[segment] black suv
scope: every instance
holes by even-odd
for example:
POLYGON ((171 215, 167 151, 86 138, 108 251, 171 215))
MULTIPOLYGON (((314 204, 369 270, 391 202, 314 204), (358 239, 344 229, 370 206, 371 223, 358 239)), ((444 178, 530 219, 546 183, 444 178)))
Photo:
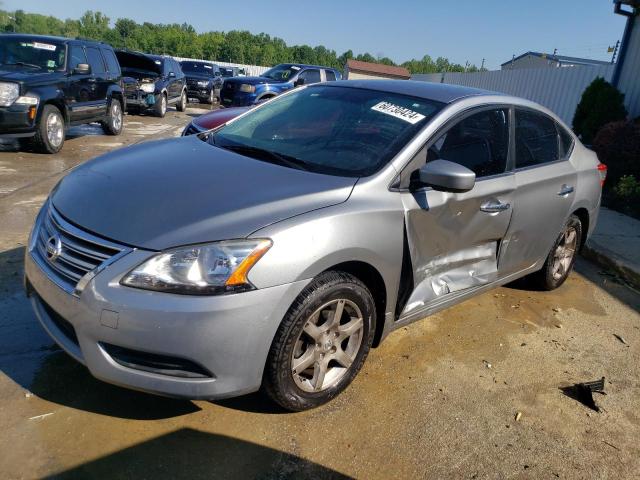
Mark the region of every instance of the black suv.
POLYGON ((168 105, 176 105, 177 111, 185 111, 187 104, 187 95, 186 78, 178 62, 171 57, 152 55, 125 50, 116 50, 116 55, 122 69, 127 108, 127 112, 134 113, 149 109, 158 117, 165 117, 168 105))
POLYGON ((188 98, 198 98, 200 102, 203 102, 211 104, 219 100, 223 81, 220 69, 217 65, 209 62, 199 61, 181 61, 180 65, 186 77, 188 98))
POLYGON ((56 153, 63 147, 67 126, 100 121, 106 134, 117 135, 121 133, 123 126, 124 97, 121 85, 121 71, 112 47, 106 44, 92 41, 47 36, 16 34, 0 34, 0 138, 19 138, 21 143, 31 145, 35 150, 45 153, 56 153))

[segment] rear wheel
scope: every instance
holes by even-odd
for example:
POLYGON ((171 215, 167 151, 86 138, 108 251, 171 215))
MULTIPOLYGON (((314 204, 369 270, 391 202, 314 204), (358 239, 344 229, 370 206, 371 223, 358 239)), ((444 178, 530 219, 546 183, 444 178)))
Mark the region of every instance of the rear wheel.
POLYGON ((564 283, 573 268, 582 239, 582 224, 577 216, 571 214, 563 230, 554 244, 541 270, 529 276, 536 286, 544 290, 552 290, 557 288, 564 283))
POLYGON ((268 395, 285 409, 299 411, 316 407, 329 401, 348 386, 362 367, 371 346, 376 322, 374 301, 370 292, 356 277, 342 272, 326 272, 315 279, 298 297, 285 317, 276 334, 269 355, 265 371, 264 386, 268 395))
POLYGON ((122 132, 123 128, 123 113, 121 104, 119 100, 113 97, 109 109, 109 113, 107 119, 101 123, 102 127, 106 134, 111 135, 118 135, 122 132))
POLYGON ((167 107, 167 99, 166 94, 162 93, 154 105, 154 112, 155 116, 162 118, 166 115, 167 107))
POLYGON ((185 90, 183 90, 179 101, 176 105, 177 110, 181 112, 185 112, 187 105, 187 95, 185 90))
POLYGON ((64 143, 65 135, 65 125, 64 118, 60 110, 56 107, 52 105, 44 105, 41 116, 36 128, 36 132, 32 140, 33 147, 37 152, 52 154, 60 151, 64 143))

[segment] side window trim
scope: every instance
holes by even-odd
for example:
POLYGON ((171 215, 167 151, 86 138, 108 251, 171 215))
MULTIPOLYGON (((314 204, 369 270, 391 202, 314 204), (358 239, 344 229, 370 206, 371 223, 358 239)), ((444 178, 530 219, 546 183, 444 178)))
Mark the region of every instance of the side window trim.
POLYGON ((572 135, 570 135, 572 140, 571 147, 564 156, 560 156, 561 148, 560 141, 561 143, 559 128, 563 128, 554 118, 542 111, 524 106, 517 105, 514 109, 514 122, 513 126, 514 132, 514 149, 514 172, 526 171, 531 169, 543 167, 567 161, 575 146, 575 140, 572 135), (543 116, 553 122, 556 131, 558 147, 559 158, 555 160, 528 166, 518 167, 515 162, 515 118, 518 110, 530 112, 543 116))
POLYGON ((477 178, 477 181, 482 181, 512 174, 514 172, 515 160, 514 143, 515 131, 514 120, 515 116, 513 112, 515 107, 511 104, 493 103, 468 108, 458 113, 444 124, 421 146, 416 154, 406 164, 390 184, 390 189, 396 191, 409 191, 409 182, 411 174, 417 163, 421 162, 422 155, 426 155, 429 148, 445 133, 452 127, 469 116, 485 111, 496 110, 508 110, 509 133, 509 137, 506 168, 504 172, 497 174, 477 178))

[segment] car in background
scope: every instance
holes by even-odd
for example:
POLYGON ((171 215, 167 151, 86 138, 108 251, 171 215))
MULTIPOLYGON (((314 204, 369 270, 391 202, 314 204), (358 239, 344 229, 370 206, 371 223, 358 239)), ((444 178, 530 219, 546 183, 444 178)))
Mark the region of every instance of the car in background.
POLYGON ((319 82, 341 80, 341 73, 336 69, 327 67, 299 64, 280 64, 268 70, 258 77, 246 77, 225 79, 221 94, 221 105, 226 106, 248 106, 274 97, 297 86, 314 84, 319 82))
POLYGON ((253 107, 231 107, 229 108, 222 108, 199 116, 192 120, 185 128, 182 133, 182 136, 192 135, 204 132, 218 127, 233 119, 252 108, 253 107))
POLYGON ((221 75, 225 78, 235 77, 240 76, 245 76, 245 68, 226 66, 220 66, 221 75))
POLYGON ((578 253, 596 225, 606 169, 559 118, 546 108, 524 99, 461 86, 396 80, 353 80, 304 86, 263 104, 210 133, 206 142, 190 136, 144 143, 114 151, 76 167, 59 182, 37 216, 25 254, 25 286, 38 319, 51 337, 96 377, 121 386, 168 396, 206 399, 227 398, 263 389, 273 400, 289 410, 306 410, 332 400, 354 380, 370 350, 394 330, 526 275, 539 290, 558 289, 570 274, 578 253))
POLYGON ((197 98, 200 102, 205 103, 212 104, 219 100, 223 81, 220 69, 217 65, 209 62, 188 60, 190 61, 180 61, 181 68, 186 77, 187 91, 188 98, 197 98))
POLYGON ((112 47, 108 44, 86 40, 75 40, 61 37, 15 34, 2 34, 0 38, 0 138, 18 138, 22 145, 43 153, 56 153, 62 148, 67 128, 74 125, 100 122, 106 134, 115 135, 121 134, 123 127, 124 96, 121 84, 121 71, 112 47))
POLYGON ((116 50, 115 53, 122 70, 127 109, 128 113, 139 113, 145 110, 149 110, 159 117, 165 117, 168 105, 175 105, 178 111, 185 111, 187 104, 187 91, 186 78, 178 62, 169 56, 148 55, 143 53, 126 50, 116 50))

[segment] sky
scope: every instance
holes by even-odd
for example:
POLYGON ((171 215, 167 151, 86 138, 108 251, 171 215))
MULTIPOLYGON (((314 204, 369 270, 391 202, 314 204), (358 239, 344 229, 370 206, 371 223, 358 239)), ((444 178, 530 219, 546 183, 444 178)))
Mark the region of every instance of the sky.
POLYGON ((345 0, 280 0, 276 2, 261 0, 233 0, 221 2, 209 0, 110 0, 106 1, 78 0, 5 0, 0 3, 2 9, 9 10, 22 9, 28 12, 48 14, 63 18, 77 18, 87 10, 101 11, 113 20, 123 17, 154 23, 189 23, 199 32, 214 30, 248 30, 255 34, 262 32, 284 39, 289 44, 324 45, 340 54, 351 48, 356 54, 368 52, 375 56, 386 56, 398 63, 427 54, 434 58, 441 56, 464 65, 467 61, 480 67, 484 58, 486 68, 499 69, 501 63, 529 50, 551 53, 557 48, 558 54, 605 60, 611 60, 606 48, 622 38, 625 17, 614 14, 612 0, 345 0))

